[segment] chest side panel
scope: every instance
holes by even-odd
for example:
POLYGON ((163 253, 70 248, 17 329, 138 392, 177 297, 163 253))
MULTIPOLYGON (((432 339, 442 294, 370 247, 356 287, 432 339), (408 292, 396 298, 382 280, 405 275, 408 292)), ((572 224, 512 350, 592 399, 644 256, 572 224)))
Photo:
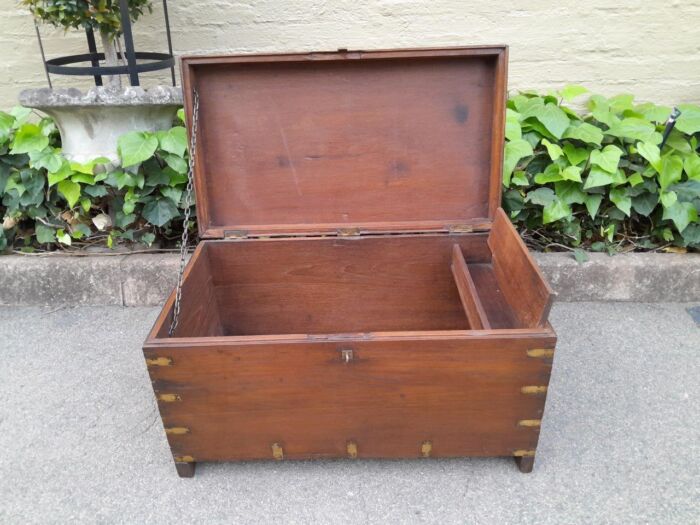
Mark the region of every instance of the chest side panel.
POLYGON ((170 365, 149 367, 157 397, 176 396, 178 401, 159 403, 165 429, 179 429, 167 435, 174 454, 201 460, 272 459, 272 444, 279 444, 288 458, 345 457, 349 441, 355 445, 358 457, 420 457, 422 443, 430 441, 431 456, 510 456, 536 447, 551 365, 551 353, 528 355, 532 349, 553 348, 555 338, 494 338, 447 340, 366 341, 345 344, 327 342, 150 349, 145 352, 150 359, 168 358, 170 365))

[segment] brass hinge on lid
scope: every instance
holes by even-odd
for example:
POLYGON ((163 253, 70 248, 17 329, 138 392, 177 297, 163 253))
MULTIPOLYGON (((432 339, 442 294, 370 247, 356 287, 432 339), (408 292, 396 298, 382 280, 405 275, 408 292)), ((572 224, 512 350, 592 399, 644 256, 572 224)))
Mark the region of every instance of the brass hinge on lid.
POLYGON ((224 230, 223 234, 224 238, 231 239, 243 239, 247 237, 249 233, 247 230, 224 230))
POLYGON ((471 225, 465 224, 457 224, 448 226, 448 231, 450 234, 465 233, 473 233, 475 228, 471 225))
POLYGON ((361 233, 360 229, 356 227, 350 227, 346 228, 338 228, 337 231, 337 235, 340 237, 358 237, 362 234, 361 233))

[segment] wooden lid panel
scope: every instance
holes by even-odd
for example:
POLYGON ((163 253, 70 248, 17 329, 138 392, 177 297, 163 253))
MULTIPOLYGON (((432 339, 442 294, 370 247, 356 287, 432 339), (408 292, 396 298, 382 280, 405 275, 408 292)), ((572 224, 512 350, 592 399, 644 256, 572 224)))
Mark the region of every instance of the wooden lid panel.
POLYGON ((184 81, 188 110, 192 103, 191 88, 199 91, 200 107, 196 183, 201 236, 222 237, 227 230, 244 230, 252 234, 325 232, 343 228, 358 228, 368 231, 409 231, 443 229, 446 225, 485 221, 493 217, 500 192, 502 131, 493 132, 502 122, 504 87, 504 49, 476 49, 235 57, 183 58, 184 81))

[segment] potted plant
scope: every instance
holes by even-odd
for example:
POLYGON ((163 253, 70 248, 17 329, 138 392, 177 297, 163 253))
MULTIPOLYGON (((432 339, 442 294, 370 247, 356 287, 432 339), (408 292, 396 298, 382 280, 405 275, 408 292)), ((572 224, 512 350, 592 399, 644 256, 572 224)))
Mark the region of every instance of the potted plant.
MULTIPOLYGON (((119 56, 124 54, 117 50, 121 48, 120 38, 122 34, 121 12, 118 0, 21 0, 21 4, 28 8, 37 21, 43 22, 68 31, 72 29, 87 29, 95 33, 99 34, 105 58, 105 66, 119 66, 119 56)), ((145 11, 152 12, 152 0, 127 0, 130 21, 135 22, 145 11)), ((121 88, 121 79, 119 75, 109 75, 107 79, 107 86, 121 88)))
POLYGON ((89 53, 48 59, 44 55, 40 32, 37 33, 50 88, 24 90, 19 97, 21 105, 41 110, 53 117, 60 131, 64 156, 81 163, 99 156, 117 162, 117 137, 132 131, 154 131, 170 128, 176 111, 182 104, 181 92, 175 85, 174 64, 167 12, 167 2, 163 3, 169 53, 140 52, 134 49, 131 24, 146 14, 153 12, 152 0, 19 0, 22 6, 28 8, 37 22, 48 24, 66 30, 83 30, 86 34, 89 53), (97 85, 85 94, 76 89, 52 89, 50 73, 93 76, 97 85), (147 91, 139 87, 139 73, 167 68, 172 70, 173 87, 156 85, 147 91), (127 75, 132 85, 122 88, 121 75, 127 75), (97 52, 95 35, 99 35, 102 53, 97 52), (92 65, 75 65, 86 62, 92 65))

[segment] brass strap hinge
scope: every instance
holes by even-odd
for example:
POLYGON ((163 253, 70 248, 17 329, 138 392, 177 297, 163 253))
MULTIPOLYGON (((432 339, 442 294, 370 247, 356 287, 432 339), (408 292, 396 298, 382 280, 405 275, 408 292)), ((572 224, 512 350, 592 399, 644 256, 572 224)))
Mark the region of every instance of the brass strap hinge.
POLYGON ((180 395, 171 393, 162 393, 164 394, 159 394, 157 397, 158 401, 164 402, 168 402, 166 403, 172 402, 181 401, 181 399, 180 395))
POLYGON ((528 395, 541 395, 546 393, 548 387, 543 385, 529 385, 521 387, 521 393, 528 395))
POLYGON ((539 348, 527 350, 527 356, 534 358, 553 358, 555 350, 554 349, 539 348))
POLYGON ((450 234, 465 233, 473 233, 475 228, 471 225, 465 224, 458 224, 456 225, 452 225, 448 226, 448 231, 450 234))
POLYGON ((273 443, 271 446, 272 454, 274 459, 277 460, 283 460, 284 458, 284 454, 283 447, 278 443, 273 443))
POLYGON ((146 363, 148 367, 153 366, 171 366, 173 362, 171 358, 165 357, 158 357, 156 358, 146 358, 146 363))
POLYGON ((340 237, 357 237, 361 235, 361 232, 359 228, 354 227, 351 227, 347 228, 338 228, 337 231, 337 235, 340 237))
POLYGON ((168 427, 170 428, 165 428, 165 430, 166 434, 171 435, 182 435, 190 433, 190 429, 185 427, 168 427))
POLYGON ((539 419, 527 419, 525 420, 519 420, 518 422, 518 426, 525 427, 540 427, 541 425, 541 420, 539 419))
POLYGON ((248 237, 249 233, 247 230, 224 230, 223 234, 225 239, 243 239, 248 237))

